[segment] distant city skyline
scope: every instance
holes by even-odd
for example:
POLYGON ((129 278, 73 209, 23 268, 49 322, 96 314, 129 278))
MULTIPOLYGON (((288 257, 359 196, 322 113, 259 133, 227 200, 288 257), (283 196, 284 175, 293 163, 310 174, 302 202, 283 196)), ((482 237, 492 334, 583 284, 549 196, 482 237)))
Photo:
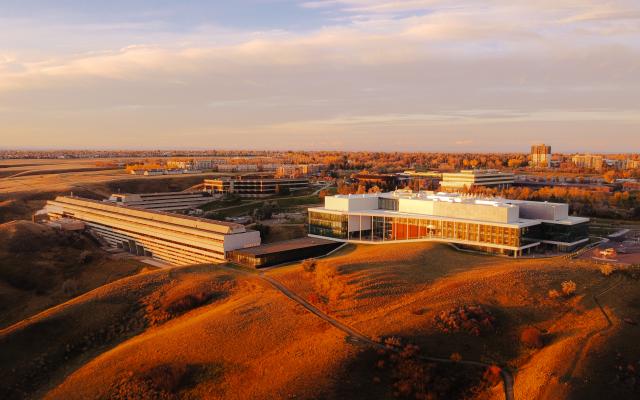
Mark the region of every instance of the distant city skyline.
POLYGON ((631 153, 640 151, 640 2, 625 0, 603 3, 595 0, 505 1, 397 0, 248 0, 236 2, 118 0, 106 3, 69 1, 24 0, 0 3, 0 19, 0 149, 203 149, 499 152, 528 152, 531 144, 551 144, 553 152, 631 153))

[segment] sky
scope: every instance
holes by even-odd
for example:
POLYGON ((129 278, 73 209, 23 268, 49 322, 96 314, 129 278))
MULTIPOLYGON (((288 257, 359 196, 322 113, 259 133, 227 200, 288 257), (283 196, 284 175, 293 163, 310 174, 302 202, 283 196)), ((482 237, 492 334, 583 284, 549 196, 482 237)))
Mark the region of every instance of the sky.
POLYGON ((562 152, 640 152, 640 0, 565 0, 301 0, 171 1, 163 0, 59 1, 1 0, 0 9, 0 148, 103 149, 254 149, 489 152, 511 151, 526 152, 531 144, 543 142, 562 152))

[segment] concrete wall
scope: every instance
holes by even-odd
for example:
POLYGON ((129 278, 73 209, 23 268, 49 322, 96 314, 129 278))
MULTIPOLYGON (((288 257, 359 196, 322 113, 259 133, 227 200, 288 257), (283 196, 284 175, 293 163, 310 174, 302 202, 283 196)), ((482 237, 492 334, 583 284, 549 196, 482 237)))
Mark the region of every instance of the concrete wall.
POLYGON ((371 221, 372 217, 368 216, 361 216, 363 217, 351 215, 349 217, 349 231, 351 232, 361 230, 368 230, 372 228, 371 221))
POLYGON ((246 231, 248 232, 228 235, 224 236, 224 241, 223 243, 225 251, 229 251, 244 248, 257 246, 261 244, 260 232, 256 231, 246 231))
POLYGON ((412 213, 434 215, 434 201, 427 201, 419 199, 399 199, 398 211, 401 212, 412 213))
POLYGON ((325 208, 338 211, 357 211, 377 209, 378 207, 378 200, 377 196, 368 196, 364 197, 357 195, 353 195, 355 196, 343 197, 329 196, 325 197, 325 208))
POLYGON ((461 218, 488 222, 507 223, 517 222, 518 217, 518 207, 513 207, 497 206, 480 204, 466 203, 433 202, 434 211, 433 215, 452 218, 461 218))
POLYGON ((534 202, 523 202, 518 204, 520 211, 520 218, 533 219, 554 220, 554 221, 566 219, 568 218, 569 208, 568 204, 560 203, 534 202))

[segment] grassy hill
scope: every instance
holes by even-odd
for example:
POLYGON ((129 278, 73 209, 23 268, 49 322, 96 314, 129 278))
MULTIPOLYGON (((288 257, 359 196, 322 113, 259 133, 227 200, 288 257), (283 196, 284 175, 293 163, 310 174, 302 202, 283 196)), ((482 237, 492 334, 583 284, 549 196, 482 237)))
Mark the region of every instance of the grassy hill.
POLYGON ((27 221, 14 221, 0 225, 0 328, 45 309, 68 300, 92 289, 126 276, 137 273, 146 267, 142 263, 131 260, 114 260, 108 257, 88 238, 78 233, 57 231, 47 226, 35 224, 27 221))
POLYGON ((401 351, 395 352, 362 346, 273 287, 259 275, 227 266, 191 266, 144 272, 114 281, 39 313, 0 331, 0 368, 7 372, 0 393, 1 398, 31 398, 68 399, 103 398, 309 399, 324 398, 384 399, 391 398, 445 398, 504 399, 501 381, 492 369, 423 361, 421 355, 480 361, 508 366, 515 374, 516 399, 542 399, 599 398, 610 392, 617 398, 634 398, 637 391, 630 368, 640 359, 637 339, 638 327, 623 322, 624 318, 638 316, 637 281, 620 272, 604 278, 592 264, 561 259, 539 260, 513 260, 458 252, 444 245, 418 243, 375 246, 348 246, 326 259, 270 270, 267 274, 353 329, 401 351), (520 335, 525 328, 534 326, 543 334, 540 349, 522 345, 520 335), (576 283, 577 291, 571 296, 556 298, 548 294, 569 279, 576 283), (612 322, 610 327, 592 296, 615 284, 615 288, 599 297, 612 322))

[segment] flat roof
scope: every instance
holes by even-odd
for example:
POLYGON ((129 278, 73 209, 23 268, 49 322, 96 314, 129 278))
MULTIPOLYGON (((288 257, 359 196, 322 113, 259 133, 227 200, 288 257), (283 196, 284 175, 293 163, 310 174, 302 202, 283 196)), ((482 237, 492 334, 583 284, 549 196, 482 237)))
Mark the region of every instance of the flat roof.
POLYGON ((128 209, 132 210, 175 218, 215 225, 224 226, 235 229, 245 229, 245 226, 241 224, 197 217, 187 215, 147 209, 133 206, 128 206, 113 202, 96 200, 73 196, 58 196, 54 201, 61 201, 58 199, 69 199, 79 201, 84 201, 104 206, 127 210, 128 209))
POLYGON ((263 256, 268 254, 284 252, 285 251, 294 250, 332 244, 336 244, 336 241, 322 239, 309 237, 305 237, 278 242, 270 243, 248 248, 234 250, 234 252, 254 256, 263 256))
MULTIPOLYGON (((542 222, 541 220, 527 219, 520 218, 516 221, 509 223, 494 222, 488 221, 460 218, 447 217, 429 214, 424 214, 410 213, 381 209, 377 209, 350 211, 344 211, 328 209, 323 207, 314 207, 308 209, 309 211, 328 212, 328 213, 353 215, 394 217, 421 219, 427 219, 467 223, 515 228, 516 227, 520 228, 537 225, 542 222)), ((555 221, 547 221, 551 223, 555 221)))

